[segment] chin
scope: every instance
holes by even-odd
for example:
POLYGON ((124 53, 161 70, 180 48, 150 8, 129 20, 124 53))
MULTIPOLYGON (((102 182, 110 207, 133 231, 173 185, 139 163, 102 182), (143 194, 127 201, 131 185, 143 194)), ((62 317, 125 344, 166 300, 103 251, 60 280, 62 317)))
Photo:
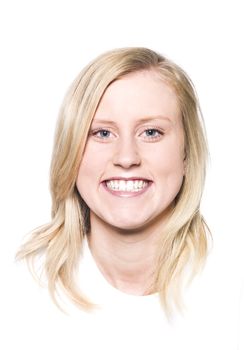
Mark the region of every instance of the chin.
POLYGON ((145 227, 146 229, 147 225, 152 221, 148 220, 128 220, 128 218, 125 220, 118 220, 110 222, 110 225, 117 229, 118 230, 126 232, 127 231, 128 233, 134 231, 142 231, 145 227))
POLYGON ((129 215, 120 217, 120 219, 118 215, 111 218, 107 222, 107 224, 117 229, 118 230, 132 232, 141 232, 149 227, 159 227, 163 225, 164 226, 169 217, 172 212, 173 207, 170 204, 166 209, 157 213, 154 213, 154 215, 146 215, 139 217, 137 216, 129 217, 129 215), (114 217, 116 217, 116 220, 114 220, 114 217))
POLYGON ((141 230, 144 225, 136 223, 127 223, 125 224, 117 224, 113 225, 117 230, 126 231, 133 231, 137 230, 135 231, 141 230))

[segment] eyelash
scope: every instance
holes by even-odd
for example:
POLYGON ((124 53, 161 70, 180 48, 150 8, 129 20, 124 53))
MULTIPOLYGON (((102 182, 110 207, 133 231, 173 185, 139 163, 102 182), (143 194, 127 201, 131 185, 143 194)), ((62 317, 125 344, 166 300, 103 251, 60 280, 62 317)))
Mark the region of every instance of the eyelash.
MULTIPOLYGON (((97 136, 97 134, 104 132, 102 133, 106 132, 104 133, 110 133, 112 132, 106 129, 100 129, 95 131, 94 132, 93 130, 92 135, 97 136)), ((105 138, 107 136, 102 135, 104 136, 101 136, 101 138, 105 138)))
POLYGON ((143 133, 149 132, 153 131, 155 133, 156 131, 157 135, 156 136, 154 135, 155 136, 150 135, 146 135, 149 137, 146 137, 148 140, 153 141, 161 138, 164 134, 164 133, 161 129, 154 127, 150 127, 152 128, 148 128, 143 131, 143 133))
MULTIPOLYGON (((145 129, 144 129, 142 133, 139 134, 141 135, 147 132, 152 132, 153 130, 154 134, 156 131, 157 135, 156 136, 150 135, 144 136, 145 140, 146 138, 148 142, 156 140, 160 138, 164 135, 164 133, 160 128, 154 127, 149 127, 145 129)), ((104 128, 99 128, 101 129, 92 130, 90 134, 91 135, 97 138, 102 141, 106 141, 110 137, 102 136, 101 137, 101 133, 108 133, 109 135, 113 132, 108 129, 104 128), (99 135, 100 132, 100 137, 99 135)))

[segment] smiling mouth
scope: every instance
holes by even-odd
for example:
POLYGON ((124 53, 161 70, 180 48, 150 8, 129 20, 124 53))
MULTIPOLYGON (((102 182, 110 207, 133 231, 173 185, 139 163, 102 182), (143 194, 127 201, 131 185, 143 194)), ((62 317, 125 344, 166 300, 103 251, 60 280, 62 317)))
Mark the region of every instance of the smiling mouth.
POLYGON ((144 179, 127 180, 113 179, 114 180, 109 180, 105 181, 105 184, 108 190, 116 192, 130 193, 134 193, 144 191, 150 184, 152 182, 144 179))

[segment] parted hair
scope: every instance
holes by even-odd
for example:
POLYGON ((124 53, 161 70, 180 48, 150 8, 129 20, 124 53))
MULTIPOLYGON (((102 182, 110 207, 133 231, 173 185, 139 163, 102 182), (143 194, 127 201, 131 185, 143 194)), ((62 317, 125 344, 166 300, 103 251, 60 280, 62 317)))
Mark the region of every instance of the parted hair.
POLYGON ((34 272, 36 258, 41 255, 49 291, 54 301, 58 304, 58 292, 61 288, 72 302, 84 310, 91 310, 94 305, 89 296, 85 297, 77 284, 76 276, 84 240, 90 229, 89 208, 80 196, 76 187, 76 182, 79 168, 85 147, 90 125, 100 101, 107 87, 114 81, 130 73, 146 70, 155 71, 174 91, 178 99, 183 124, 186 168, 182 186, 174 201, 173 209, 158 243, 158 249, 155 259, 154 281, 150 292, 158 292, 163 308, 168 314, 173 306, 180 306, 185 277, 191 278, 200 271, 205 262, 208 250, 208 228, 200 212, 200 205, 204 184, 208 152, 204 124, 195 88, 187 74, 175 63, 158 53, 147 48, 139 47, 131 47, 112 50, 101 55, 91 62, 82 70, 69 89, 62 104, 56 128, 50 172, 50 190, 52 199, 51 222, 33 230, 17 252, 17 258, 26 259, 34 272))

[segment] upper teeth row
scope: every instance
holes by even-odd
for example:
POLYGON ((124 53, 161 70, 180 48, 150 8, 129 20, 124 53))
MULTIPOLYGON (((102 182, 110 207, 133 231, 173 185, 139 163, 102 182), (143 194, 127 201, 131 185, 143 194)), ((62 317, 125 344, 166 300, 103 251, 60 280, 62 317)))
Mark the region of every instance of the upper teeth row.
POLYGON ((134 192, 142 190, 148 183, 147 181, 139 180, 131 180, 127 181, 123 180, 109 180, 111 181, 106 181, 106 183, 107 187, 115 191, 132 191, 134 192))

